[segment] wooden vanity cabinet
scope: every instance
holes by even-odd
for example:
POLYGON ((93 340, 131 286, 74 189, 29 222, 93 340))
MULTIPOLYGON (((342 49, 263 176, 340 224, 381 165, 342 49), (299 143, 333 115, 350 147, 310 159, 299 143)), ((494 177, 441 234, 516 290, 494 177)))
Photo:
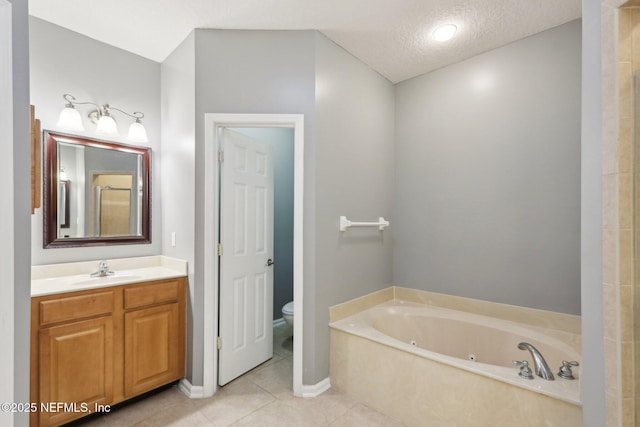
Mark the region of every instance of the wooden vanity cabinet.
MULTIPOLYGON (((113 401, 114 329, 113 313, 116 296, 114 290, 98 291, 60 295, 53 299, 43 299, 31 306, 37 310, 35 314, 37 329, 32 329, 32 333, 37 335, 32 341, 37 343, 39 356, 37 361, 39 398, 33 402, 52 403, 62 402, 75 403, 83 402, 89 407, 108 404, 113 401)), ((83 406, 79 405, 71 411, 56 406, 40 413, 39 425, 57 425, 73 420, 82 414, 83 406)))
POLYGON ((184 376, 185 309, 180 304, 181 289, 177 281, 169 281, 161 284, 132 286, 124 289, 124 305, 125 309, 124 322, 124 395, 128 398, 145 392, 184 376))
POLYGON ((31 401, 40 407, 41 403, 60 403, 70 405, 66 409, 32 412, 30 422, 31 426, 56 426, 89 414, 99 405, 112 405, 184 377, 185 330, 186 326, 186 278, 166 280, 31 298, 31 401))

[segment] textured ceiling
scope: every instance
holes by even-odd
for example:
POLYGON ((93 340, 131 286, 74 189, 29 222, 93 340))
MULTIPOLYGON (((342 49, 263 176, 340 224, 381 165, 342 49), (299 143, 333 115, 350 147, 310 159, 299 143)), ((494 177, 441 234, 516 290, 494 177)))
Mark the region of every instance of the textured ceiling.
POLYGON ((194 28, 243 29, 313 29, 318 30, 394 83, 416 76, 581 17, 581 0, 107 0, 29 0, 30 14, 95 39, 156 61, 161 62, 175 49, 194 28), (453 23, 459 27, 456 36, 447 43, 436 43, 430 34, 436 27, 445 23, 453 23))

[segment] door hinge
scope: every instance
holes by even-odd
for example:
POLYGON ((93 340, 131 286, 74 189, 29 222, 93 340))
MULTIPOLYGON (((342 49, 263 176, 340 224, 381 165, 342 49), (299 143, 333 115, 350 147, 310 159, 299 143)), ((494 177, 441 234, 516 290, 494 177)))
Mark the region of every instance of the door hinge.
POLYGON ((216 340, 216 344, 217 350, 220 350, 222 346, 221 338, 218 336, 216 340))
POLYGON ((224 152, 222 151, 218 151, 218 162, 220 163, 224 162, 224 152))
POLYGON ((223 251, 222 246, 221 242, 220 244, 219 242, 217 245, 217 254, 218 256, 222 256, 223 251))

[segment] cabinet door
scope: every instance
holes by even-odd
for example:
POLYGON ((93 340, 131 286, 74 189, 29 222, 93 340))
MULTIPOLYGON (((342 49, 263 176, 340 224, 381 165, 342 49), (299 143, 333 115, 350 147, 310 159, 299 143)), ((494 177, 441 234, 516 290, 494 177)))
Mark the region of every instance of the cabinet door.
POLYGON ((179 321, 179 303, 172 303, 145 309, 135 310, 125 314, 125 355, 124 359, 125 385, 125 396, 129 397, 152 389, 183 377, 184 373, 184 360, 181 356, 184 352, 184 334, 180 332, 179 321))
POLYGON ((54 403, 68 405, 67 407, 56 407, 50 411, 40 412, 40 425, 59 424, 86 415, 86 410, 93 410, 96 404, 105 405, 111 403, 113 394, 113 325, 112 316, 75 322, 40 330, 39 335, 40 354, 39 359, 39 401, 45 403, 54 403))

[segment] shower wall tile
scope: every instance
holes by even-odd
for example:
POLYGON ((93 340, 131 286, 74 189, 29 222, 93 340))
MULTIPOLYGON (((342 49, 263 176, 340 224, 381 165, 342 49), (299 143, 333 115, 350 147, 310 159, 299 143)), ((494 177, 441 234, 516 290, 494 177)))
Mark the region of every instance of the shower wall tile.
POLYGON ((633 173, 633 146, 634 126, 634 122, 632 118, 621 118, 620 120, 617 156, 619 173, 633 173))
POLYGON ((611 173, 603 176, 602 182, 603 188, 603 228, 607 230, 616 229, 618 228, 618 175, 611 173))
MULTIPOLYGON (((601 4, 602 51, 602 117, 603 175, 602 179, 603 215, 603 270, 604 342, 606 426, 621 426, 622 416, 621 409, 622 405, 620 367, 620 279, 629 273, 621 272, 620 223, 629 219, 621 217, 619 173, 633 173, 634 164, 628 157, 633 151, 628 135, 632 135, 633 125, 628 122, 632 119, 633 98, 631 91, 631 82, 634 45, 633 20, 630 8, 621 8, 625 0, 603 0, 601 4), (626 118, 626 123, 620 120, 626 118)), ((621 210, 629 209, 623 205, 621 210)))
POLYGON ((618 172, 618 140, 617 136, 619 131, 618 112, 617 77, 619 73, 619 69, 618 64, 614 61, 606 61, 603 57, 603 86, 602 91, 603 125, 603 174, 612 174, 618 172))
POLYGON ((633 265, 634 261, 633 248, 633 231, 630 227, 629 229, 621 229, 619 232, 619 257, 620 261, 619 272, 619 284, 622 286, 632 286, 634 282, 634 272, 633 265))
POLYGON ((616 427, 621 425, 621 420, 622 416, 621 411, 621 399, 619 399, 618 395, 607 392, 605 395, 605 407, 607 426, 616 427))
POLYGON ((631 343, 633 340, 633 291, 632 286, 628 286, 620 286, 620 337, 621 343, 631 343))
POLYGON ((604 338, 615 341, 619 340, 618 314, 619 310, 619 296, 618 298, 619 291, 617 286, 613 284, 603 284, 603 300, 604 322, 604 338))
MULTIPOLYGON (((636 264, 634 248, 637 243, 636 224, 640 224, 640 211, 634 201, 639 193, 640 175, 637 171, 640 164, 640 150, 636 147, 637 143, 635 133, 638 126, 637 120, 638 110, 636 88, 634 91, 634 76, 640 69, 640 7, 640 3, 635 2, 633 8, 627 8, 625 13, 620 13, 621 17, 630 17, 629 21, 622 24, 631 26, 619 29, 621 40, 624 44, 622 37, 623 30, 631 33, 630 60, 632 64, 632 74, 628 77, 628 93, 631 98, 632 106, 629 116, 620 115, 620 124, 619 149, 623 152, 619 156, 620 162, 626 163, 626 158, 632 159, 629 172, 633 177, 628 184, 629 188, 620 190, 620 198, 628 197, 629 209, 632 213, 631 223, 628 230, 622 230, 620 236, 620 343, 621 399, 621 414, 623 426, 635 426, 636 410, 634 405, 640 384, 635 381, 640 361, 636 362, 634 356, 635 352, 634 309, 636 305, 634 300, 638 292, 636 280, 636 264), (626 154, 628 141, 629 148, 626 154), (627 238, 631 235, 632 239, 627 238)), ((620 87, 621 92, 627 89, 620 87)), ((623 54, 619 49, 619 57, 623 54)))
POLYGON ((622 401, 622 406, 621 410, 622 414, 622 421, 623 419, 622 426, 625 427, 633 427, 636 425, 634 419, 635 410, 634 405, 634 398, 623 398, 622 401))
POLYGON ((620 372, 619 367, 620 365, 619 342, 613 339, 605 338, 604 342, 605 364, 605 377, 606 381, 605 388, 605 392, 611 396, 614 396, 618 401, 620 398, 620 372))
POLYGON ((640 7, 624 7, 617 10, 616 19, 603 18, 603 34, 617 34, 617 44, 611 46, 603 43, 603 77, 605 82, 603 86, 603 189, 603 267, 604 283, 603 287, 605 351, 605 385, 607 425, 616 426, 634 425, 635 413, 635 378, 633 312, 634 306, 635 264, 634 243, 640 235, 636 236, 635 225, 640 217, 634 202, 635 194, 634 185, 639 183, 635 171, 640 158, 635 148, 634 71, 640 70, 640 7), (612 73, 608 64, 617 54, 617 73, 612 73), (611 156, 616 156, 617 172, 611 173, 611 156), (617 96, 616 109, 611 106, 611 96, 617 96), (610 133, 615 123, 615 134, 610 133), (615 186, 611 181, 615 175, 615 186))
POLYGON ((638 50, 640 47, 640 8, 636 7, 626 9, 625 17, 628 17, 628 22, 631 28, 619 28, 620 36, 623 37, 623 30, 629 30, 631 35, 630 58, 628 59, 623 59, 620 57, 621 53, 619 52, 620 61, 630 61, 634 63, 634 70, 638 69, 640 65, 638 50))
POLYGON ((605 284, 618 284, 618 230, 612 229, 605 229, 603 232, 603 280, 605 284))
POLYGON ((631 173, 620 173, 618 176, 618 204, 619 214, 618 225, 620 229, 632 229, 633 225, 633 178, 631 173))
MULTIPOLYGON (((625 398, 633 398, 634 394, 634 380, 633 371, 626 371, 623 369, 621 377, 622 387, 622 397, 625 398)), ((621 362, 622 366, 630 366, 634 363, 633 354, 634 354, 633 343, 628 342, 622 344, 621 349, 621 362)))
POLYGON ((619 38, 618 41, 618 57, 620 62, 632 62, 632 30, 633 26, 632 21, 633 20, 632 13, 620 13, 618 19, 619 38))
POLYGON ((602 4, 604 9, 604 7, 611 8, 615 8, 636 6, 640 6, 640 0, 603 0, 602 4))
POLYGON ((618 77, 619 87, 619 117, 622 118, 632 117, 633 108, 632 85, 632 62, 621 62, 619 65, 619 73, 618 77))

